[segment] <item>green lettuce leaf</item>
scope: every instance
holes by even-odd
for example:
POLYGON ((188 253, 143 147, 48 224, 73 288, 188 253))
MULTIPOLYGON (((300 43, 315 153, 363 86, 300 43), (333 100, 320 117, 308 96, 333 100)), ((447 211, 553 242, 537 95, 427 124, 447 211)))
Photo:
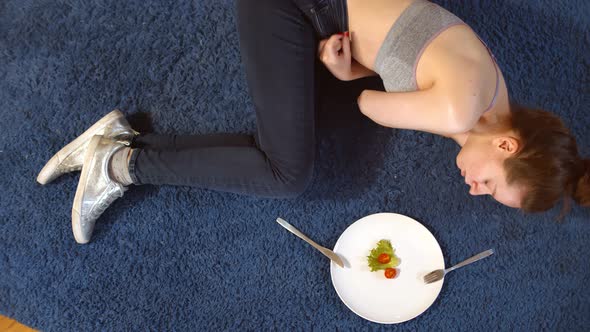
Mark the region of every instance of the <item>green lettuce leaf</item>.
POLYGON ((372 249, 369 256, 367 256, 368 264, 372 272, 380 270, 384 270, 388 268, 393 268, 398 266, 401 260, 395 255, 395 251, 392 246, 390 241, 382 239, 378 242, 376 248, 372 249), (381 264, 378 260, 378 258, 383 252, 389 255, 391 259, 389 263, 385 264, 381 264))

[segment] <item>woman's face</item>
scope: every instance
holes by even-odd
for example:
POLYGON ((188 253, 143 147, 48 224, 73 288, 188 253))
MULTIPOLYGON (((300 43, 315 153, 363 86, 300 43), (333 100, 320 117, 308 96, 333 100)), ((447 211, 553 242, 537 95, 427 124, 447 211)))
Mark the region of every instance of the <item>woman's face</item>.
POLYGON ((492 136, 471 134, 466 141, 456 158, 456 162, 467 185, 470 186, 469 193, 472 195, 490 195, 499 202, 510 207, 519 208, 524 192, 521 187, 514 185, 508 185, 506 178, 506 173, 503 165, 504 161, 518 150, 518 139, 512 136, 492 136))

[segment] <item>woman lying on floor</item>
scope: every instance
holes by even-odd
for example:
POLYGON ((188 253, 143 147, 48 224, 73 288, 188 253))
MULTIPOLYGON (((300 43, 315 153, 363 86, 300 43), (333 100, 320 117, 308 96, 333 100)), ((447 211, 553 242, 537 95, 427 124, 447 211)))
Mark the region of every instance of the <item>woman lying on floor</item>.
POLYGON ((376 122, 387 127, 425 131, 449 137, 463 147, 455 160, 473 195, 491 195, 500 203, 527 211, 545 211, 563 199, 573 199, 584 206, 590 205, 590 161, 579 156, 574 138, 560 120, 550 113, 511 105, 503 76, 491 52, 470 27, 442 7, 424 0, 242 0, 237 3, 240 50, 257 118, 256 137, 244 135, 139 135, 132 129, 119 111, 113 111, 53 156, 38 176, 37 181, 44 185, 67 171, 82 170, 72 212, 73 233, 77 242, 86 243, 90 240, 96 221, 106 208, 132 184, 182 185, 267 197, 293 197, 303 192, 312 176, 314 152, 314 62, 318 56, 333 75, 342 80, 351 80, 378 74, 382 79, 387 92, 366 90, 357 98, 361 112, 376 122))

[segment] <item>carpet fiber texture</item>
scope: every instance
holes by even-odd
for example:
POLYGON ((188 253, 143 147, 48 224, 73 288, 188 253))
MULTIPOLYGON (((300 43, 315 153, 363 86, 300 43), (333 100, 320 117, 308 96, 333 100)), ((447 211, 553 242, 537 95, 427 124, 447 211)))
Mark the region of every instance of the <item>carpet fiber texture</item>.
MULTIPOLYGON (((470 197, 453 159, 460 148, 450 140, 430 134, 382 128, 361 115, 354 102, 362 88, 381 86, 378 78, 349 83, 338 82, 320 68, 321 107, 318 111, 318 144, 314 180, 304 195, 295 199, 262 199, 195 188, 163 186, 133 186, 122 199, 115 202, 98 221, 91 244, 78 246, 72 237, 70 213, 79 174, 66 175, 44 188, 35 182, 36 175, 52 154, 113 108, 120 108, 137 130, 164 133, 253 133, 256 124, 240 58, 233 0, 162 1, 150 0, 4 0, 0 2, 0 266, 0 313, 37 329, 48 331, 92 331, 155 330, 159 331, 238 330, 354 330, 533 331, 537 330, 588 331, 590 320, 590 211, 576 206, 561 224, 555 221, 559 211, 530 215, 500 205, 488 197, 470 197), (398 212, 422 222, 438 239, 448 265, 491 247, 498 254, 448 276, 437 302, 421 316, 401 325, 385 326, 365 321, 347 309, 331 285, 328 260, 275 223, 280 215, 325 246, 332 247, 348 225, 364 216, 379 212, 398 212)), ((590 49, 589 24, 590 2, 583 0, 443 0, 436 1, 469 23, 494 51, 515 101, 557 112, 576 134, 582 154, 590 158, 590 49)))

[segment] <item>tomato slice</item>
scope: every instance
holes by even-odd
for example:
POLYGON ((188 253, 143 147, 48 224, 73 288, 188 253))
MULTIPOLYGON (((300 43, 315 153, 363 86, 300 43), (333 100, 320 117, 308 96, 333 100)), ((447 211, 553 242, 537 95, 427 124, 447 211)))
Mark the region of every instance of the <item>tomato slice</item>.
POLYGON ((393 268, 389 268, 385 269, 385 277, 389 279, 393 279, 397 274, 397 270, 393 268))
POLYGON ((389 263, 391 259, 389 255, 387 253, 383 253, 379 255, 378 258, 379 263, 384 264, 385 264, 389 263))

